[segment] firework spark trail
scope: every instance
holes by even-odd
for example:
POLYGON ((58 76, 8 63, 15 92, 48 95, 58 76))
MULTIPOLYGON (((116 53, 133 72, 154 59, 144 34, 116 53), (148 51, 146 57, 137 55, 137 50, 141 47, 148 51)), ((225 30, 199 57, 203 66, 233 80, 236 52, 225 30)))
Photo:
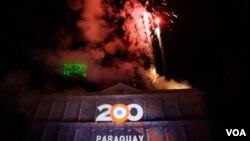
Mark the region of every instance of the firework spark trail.
POLYGON ((165 57, 164 53, 165 54, 162 42, 160 34, 160 27, 157 27, 155 30, 158 41, 159 47, 161 51, 161 58, 163 62, 163 66, 164 66, 163 71, 165 74, 166 69, 165 68, 165 60, 164 55, 165 57))
POLYGON ((155 29, 155 33, 157 37, 158 41, 158 44, 160 48, 161 52, 161 57, 163 62, 164 70, 164 74, 165 72, 165 66, 164 51, 163 46, 161 38, 160 24, 160 20, 161 19, 157 18, 156 17, 155 22, 157 26, 155 29))
POLYGON ((145 8, 149 11, 152 16, 153 21, 154 23, 152 29, 153 29, 158 41, 158 45, 160 49, 161 53, 161 57, 163 65, 163 72, 165 75, 166 70, 164 54, 165 54, 162 42, 161 36, 160 21, 161 23, 159 16, 161 16, 166 17, 169 22, 168 21, 164 21, 168 23, 167 25, 170 29, 171 31, 171 26, 174 22, 174 20, 172 19, 179 17, 173 12, 167 11, 167 1, 165 0, 141 0, 142 3, 144 3, 145 8))

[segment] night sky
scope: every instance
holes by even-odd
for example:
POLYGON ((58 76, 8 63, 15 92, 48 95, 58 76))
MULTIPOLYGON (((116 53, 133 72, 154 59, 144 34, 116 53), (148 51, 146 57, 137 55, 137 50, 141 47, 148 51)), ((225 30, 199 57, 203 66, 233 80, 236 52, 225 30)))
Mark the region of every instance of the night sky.
MULTIPOLYGON (((247 72, 247 56, 249 45, 249 12, 249 3, 247 0, 233 3, 226 2, 217 2, 209 0, 169 0, 169 7, 179 15, 174 24, 171 32, 163 29, 163 43, 165 47, 166 77, 178 80, 188 80, 192 86, 203 91, 208 112, 208 118, 215 123, 215 129, 217 140, 231 140, 226 135, 225 129, 230 128, 245 129, 249 137, 249 124, 246 123, 250 119, 248 115, 249 111, 249 104, 247 72)), ((4 91, 1 94, 1 115, 3 115, 7 136, 14 132, 16 137, 10 137, 9 140, 14 139, 22 140, 25 132, 23 128, 25 121, 17 110, 17 101, 21 94, 21 89, 36 89, 43 92, 46 83, 50 82, 54 83, 58 83, 59 87, 64 87, 68 83, 63 83, 59 75, 50 72, 50 68, 46 68, 40 60, 35 60, 33 55, 35 50, 41 50, 52 49, 56 39, 55 35, 62 26, 67 28, 69 32, 75 32, 75 22, 79 13, 71 11, 67 5, 67 0, 41 0, 9 1, 5 0, 3 8, 4 10, 2 21, 3 25, 2 30, 4 44, 1 47, 0 57, 2 62, 1 69, 1 89, 4 91), (6 87, 6 79, 8 79, 10 72, 14 72, 19 80, 17 84, 6 87), (25 71, 30 73, 29 79, 19 75, 25 75, 25 71), (19 70, 26 70, 21 72, 19 70)), ((90 87, 91 84, 83 82, 90 87)))

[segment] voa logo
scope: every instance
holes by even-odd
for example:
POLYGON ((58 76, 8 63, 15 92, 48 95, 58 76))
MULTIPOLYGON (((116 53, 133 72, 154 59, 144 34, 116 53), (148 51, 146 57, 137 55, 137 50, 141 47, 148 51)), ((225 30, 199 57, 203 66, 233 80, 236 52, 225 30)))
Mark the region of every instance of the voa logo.
POLYGON ((244 129, 238 130, 240 129, 226 129, 227 136, 232 136, 230 135, 237 136, 246 136, 246 133, 244 129))
POLYGON ((100 112, 100 114, 96 116, 96 121, 113 121, 119 123, 121 123, 127 121, 127 120, 132 121, 139 121, 143 116, 143 111, 142 107, 138 104, 135 104, 133 103, 128 105, 120 104, 116 104, 112 106, 113 105, 107 104, 103 104, 97 107, 97 108, 100 112), (134 115, 131 114, 131 110, 133 109, 136 110, 136 114, 134 115))

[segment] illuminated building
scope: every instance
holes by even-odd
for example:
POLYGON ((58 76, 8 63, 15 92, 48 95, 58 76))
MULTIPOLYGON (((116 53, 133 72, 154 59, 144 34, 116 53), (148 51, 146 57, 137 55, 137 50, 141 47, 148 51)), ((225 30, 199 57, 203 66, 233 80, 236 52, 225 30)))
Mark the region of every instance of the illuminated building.
POLYGON ((208 120, 206 120, 206 112, 203 100, 202 93, 196 89, 172 90, 148 91, 141 91, 120 83, 100 92, 83 94, 79 93, 75 94, 56 94, 39 97, 37 106, 33 121, 30 125, 31 131, 27 138, 28 141, 33 141, 37 140, 42 141, 142 141, 211 141, 212 137, 210 129, 210 124, 208 120), (110 110, 115 104, 122 104, 127 106, 129 110, 127 121, 120 123, 112 121, 108 110, 110 110))

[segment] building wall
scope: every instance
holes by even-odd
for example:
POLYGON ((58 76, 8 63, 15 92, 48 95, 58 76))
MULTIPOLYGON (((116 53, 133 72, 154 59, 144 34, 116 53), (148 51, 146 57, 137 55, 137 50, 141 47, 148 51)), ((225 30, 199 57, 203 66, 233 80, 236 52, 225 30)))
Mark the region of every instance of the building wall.
POLYGON ((206 119, 206 112, 203 101, 201 92, 197 90, 189 90, 163 91, 150 93, 150 92, 131 94, 127 93, 112 95, 107 95, 99 93, 86 96, 72 96, 64 95, 44 96, 40 98, 34 118, 34 122, 30 124, 32 131, 27 138, 28 141, 33 141, 37 140, 46 141, 110 141, 116 141, 116 137, 120 141, 129 141, 140 140, 139 136, 143 137, 143 141, 210 141, 212 140, 208 121, 206 119), (105 111, 99 111, 97 107, 104 104, 114 105, 120 103, 127 105, 135 103, 141 106, 143 110, 143 116, 140 120, 135 122, 131 121, 127 121, 121 124, 111 122, 96 122, 95 120, 97 116, 105 111))
MULTIPOLYGON (((211 134, 209 128, 209 122, 202 120, 195 121, 174 121, 142 122, 126 122, 122 124, 110 123, 97 123, 93 122, 85 123, 67 122, 59 123, 61 122, 53 123, 37 123, 33 124, 33 132, 28 136, 27 140, 32 141, 37 141, 35 140, 44 141, 104 141, 106 137, 106 141, 114 141, 115 136, 119 137, 122 136, 132 136, 132 138, 136 136, 137 140, 140 141, 139 136, 143 136, 143 141, 212 141, 211 134), (108 140, 108 136, 112 136, 114 140, 108 140), (98 136, 102 136, 101 140, 98 140, 98 136)), ((123 141, 131 141, 127 140, 120 140, 123 141)), ((135 140, 131 139, 133 141, 135 140)))
POLYGON ((131 94, 121 95, 104 95, 82 96, 49 96, 41 97, 39 103, 34 120, 37 121, 77 121, 86 122, 95 121, 95 117, 100 113, 96 107, 103 104, 107 104, 114 105, 120 103, 127 105, 133 103, 139 104, 143 109, 144 113, 142 121, 163 120, 175 120, 186 119, 184 120, 193 119, 204 119, 206 114, 201 94, 196 91, 190 92, 182 92, 181 91, 174 93, 164 93, 152 94, 148 93, 132 95, 131 94))

